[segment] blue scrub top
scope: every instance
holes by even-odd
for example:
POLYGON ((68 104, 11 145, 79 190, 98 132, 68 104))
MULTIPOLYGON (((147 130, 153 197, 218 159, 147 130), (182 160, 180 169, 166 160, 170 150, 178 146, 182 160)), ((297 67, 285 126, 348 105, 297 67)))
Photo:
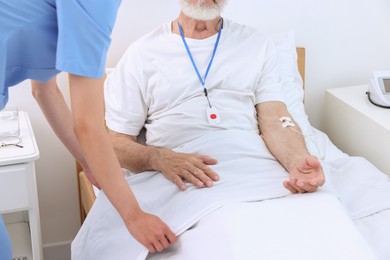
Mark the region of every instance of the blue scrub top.
POLYGON ((74 74, 94 78, 99 78, 103 76, 108 48, 111 42, 110 36, 115 22, 117 13, 121 0, 19 0, 15 1, 5 0, 0 0, 0 110, 4 108, 8 100, 8 87, 15 85, 26 79, 31 79, 46 82, 61 71, 65 71, 74 74))
POLYGON ((0 216, 0 260, 12 260, 11 240, 10 239, 7 230, 5 226, 1 214, 0 216))

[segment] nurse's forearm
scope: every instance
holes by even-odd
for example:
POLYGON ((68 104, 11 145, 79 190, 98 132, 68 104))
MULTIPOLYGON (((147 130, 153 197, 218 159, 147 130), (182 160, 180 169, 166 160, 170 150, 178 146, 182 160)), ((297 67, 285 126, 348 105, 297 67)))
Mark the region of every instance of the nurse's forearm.
POLYGON ((99 131, 91 126, 92 127, 84 126, 78 129, 76 126, 76 132, 84 151, 86 158, 90 165, 96 179, 100 185, 100 186, 123 219, 130 219, 139 213, 141 210, 132 192, 124 178, 119 164, 113 149, 111 141, 105 131, 99 131))
POLYGON ((104 110, 103 87, 104 79, 90 79, 70 74, 71 98, 72 111, 76 135, 81 145, 84 156, 98 183, 110 201, 124 220, 128 220, 140 214, 141 210, 138 203, 135 198, 133 193, 125 180, 116 156, 109 136, 106 130, 104 122, 104 110))
POLYGON ((61 92, 57 86, 56 77, 54 77, 47 82, 32 81, 32 93, 51 127, 57 136, 76 160, 80 163, 84 170, 88 170, 88 167, 82 153, 81 147, 74 132, 73 121, 72 115, 70 109, 69 109, 61 92))

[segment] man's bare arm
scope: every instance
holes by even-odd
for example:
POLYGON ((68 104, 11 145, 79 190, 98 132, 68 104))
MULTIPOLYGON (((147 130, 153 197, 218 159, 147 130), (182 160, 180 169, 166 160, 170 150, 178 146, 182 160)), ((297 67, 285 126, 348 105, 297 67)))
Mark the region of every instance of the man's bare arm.
POLYGON ((109 134, 111 138, 115 152, 118 158, 120 164, 122 168, 125 168, 133 172, 138 173, 143 171, 154 170, 153 163, 159 155, 159 151, 157 148, 143 145, 137 142, 137 136, 128 135, 109 130, 109 134))
POLYGON ((137 137, 119 133, 111 130, 109 131, 113 145, 119 161, 122 167, 137 173, 150 170, 154 170, 162 172, 164 176, 176 184, 181 190, 185 190, 187 187, 183 181, 184 179, 197 187, 210 187, 213 185, 213 181, 219 180, 219 176, 207 165, 217 164, 217 160, 204 155, 177 153, 167 149, 158 148, 141 144, 137 142, 137 137))
POLYGON ((290 174, 290 179, 284 183, 285 187, 294 193, 299 192, 313 192, 325 182, 324 175, 318 159, 310 155, 306 148, 303 136, 299 127, 293 120, 284 103, 280 102, 265 102, 256 105, 259 127, 262 136, 269 150, 290 174), (295 125, 283 127, 280 118, 289 117, 295 125))

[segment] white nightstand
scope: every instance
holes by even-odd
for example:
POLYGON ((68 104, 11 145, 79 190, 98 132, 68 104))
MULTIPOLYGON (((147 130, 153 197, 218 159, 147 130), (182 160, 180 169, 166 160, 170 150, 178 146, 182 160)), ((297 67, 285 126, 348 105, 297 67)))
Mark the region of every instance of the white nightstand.
POLYGON ((373 105, 368 101, 366 93, 368 86, 366 85, 328 89, 325 93, 325 126, 324 130, 335 145, 348 154, 354 156, 361 156, 366 158, 382 171, 390 176, 390 109, 379 108, 373 105))
POLYGON ((0 147, 0 213, 4 215, 4 219, 11 238, 12 243, 13 257, 21 257, 26 256, 28 260, 32 259, 37 260, 43 259, 38 201, 34 161, 39 157, 39 153, 35 139, 28 116, 26 112, 20 111, 19 114, 21 135, 23 148, 14 146, 0 147))

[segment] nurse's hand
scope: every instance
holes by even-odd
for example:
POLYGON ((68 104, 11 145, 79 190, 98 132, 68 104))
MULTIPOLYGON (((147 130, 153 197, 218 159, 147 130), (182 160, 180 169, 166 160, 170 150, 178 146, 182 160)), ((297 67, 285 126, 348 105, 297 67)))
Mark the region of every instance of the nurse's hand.
POLYGON ((317 190, 321 186, 325 183, 325 177, 319 160, 315 157, 309 155, 301 160, 301 161, 297 163, 296 167, 290 172, 289 180, 284 182, 284 187, 293 193, 300 193, 313 192, 317 190))
POLYGON ((217 160, 205 155, 194 154, 178 153, 165 149, 161 149, 154 161, 154 169, 162 172, 163 175, 177 185, 178 188, 184 191, 187 187, 184 180, 199 188, 206 187, 212 187, 214 181, 219 181, 219 175, 208 166, 217 164, 217 160))
POLYGON ((172 244, 176 242, 176 236, 165 223, 160 220, 157 216, 141 211, 139 213, 133 214, 127 219, 125 221, 126 226, 129 231, 134 238, 149 250, 150 253, 161 252, 172 244))

